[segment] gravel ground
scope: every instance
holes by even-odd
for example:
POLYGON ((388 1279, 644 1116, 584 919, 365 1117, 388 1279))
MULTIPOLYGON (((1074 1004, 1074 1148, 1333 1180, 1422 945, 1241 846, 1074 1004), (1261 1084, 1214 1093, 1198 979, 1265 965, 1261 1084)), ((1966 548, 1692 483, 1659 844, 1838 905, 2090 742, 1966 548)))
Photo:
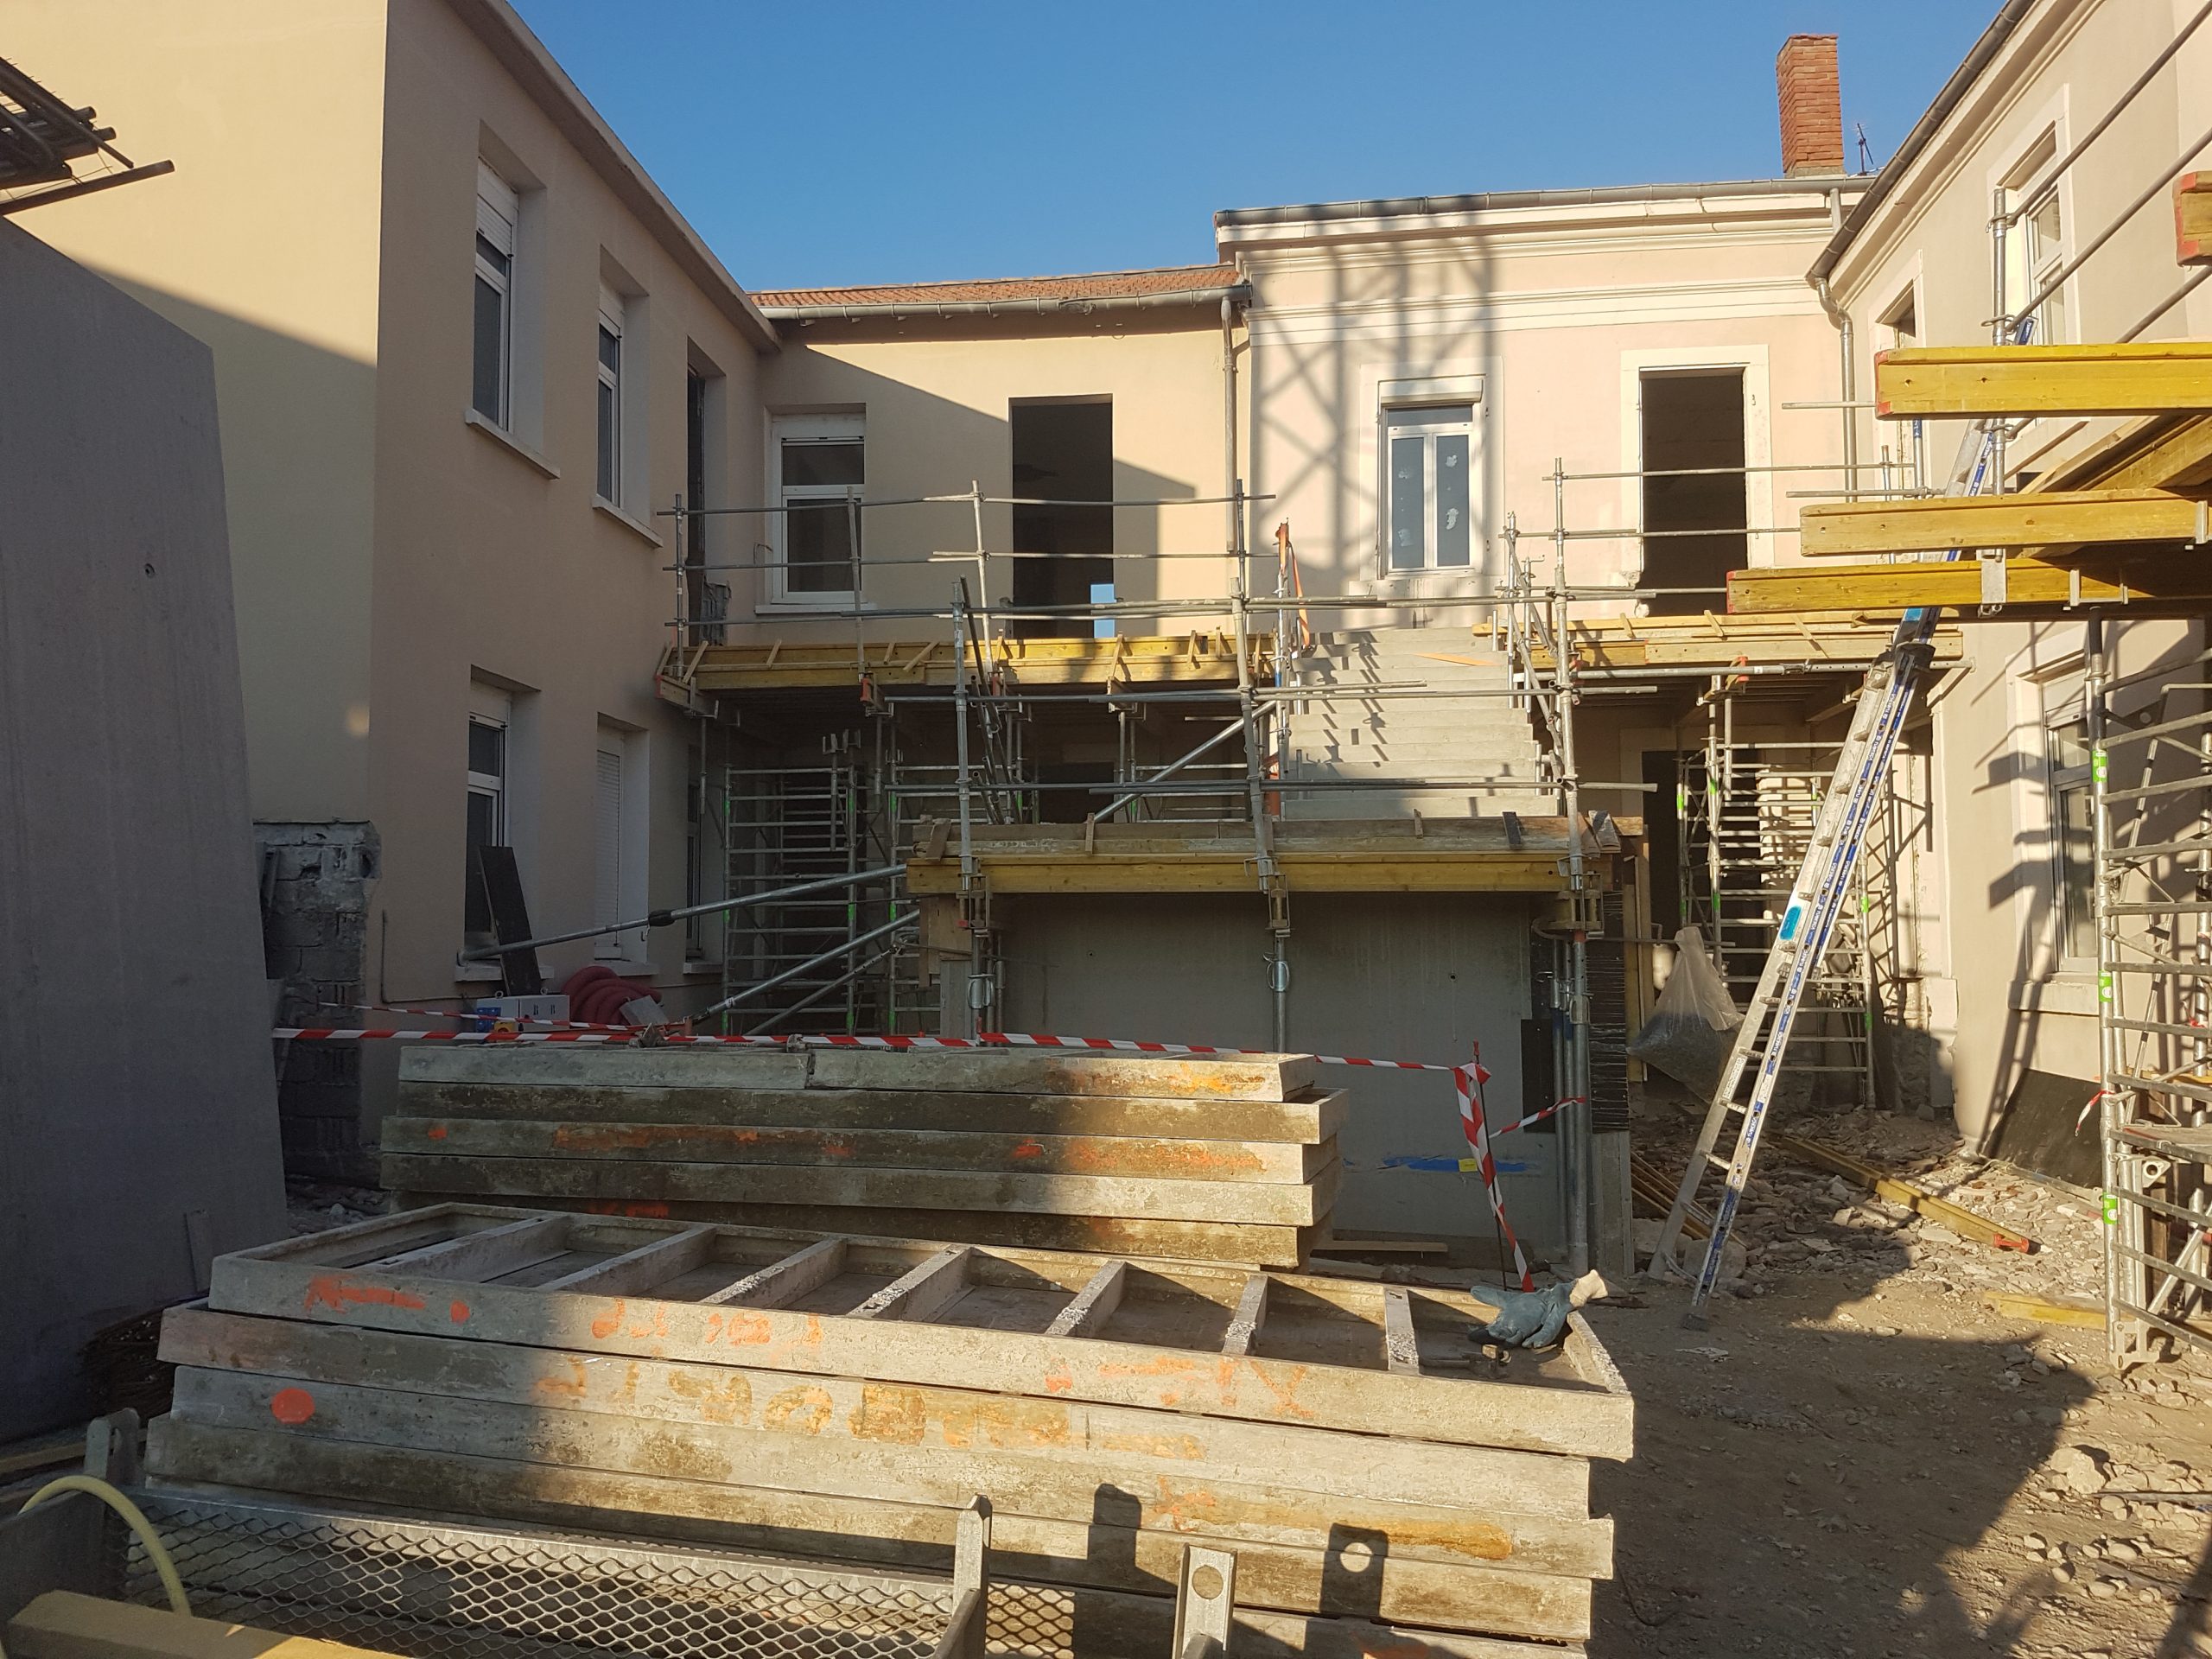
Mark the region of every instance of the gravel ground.
MULTIPOLYGON (((1709 1330, 1681 1327, 1688 1292, 1677 1285, 1627 1287, 1642 1306, 1592 1306, 1592 1323, 1635 1390, 1638 1415, 1637 1458, 1596 1470, 1594 1505, 1616 1520, 1618 1577, 1600 1589, 1592 1656, 1821 1656, 1821 1659, 1976 1653, 2141 1659, 2212 1652, 2212 1514, 2187 1497, 2212 1489, 2212 1370, 2192 1360, 2113 1374, 2101 1331, 2029 1324, 1988 1310, 1986 1291, 2098 1298, 2101 1247, 2094 1195, 1957 1153, 1956 1139, 1923 1120, 1863 1112, 1779 1124, 1854 1153, 2038 1241, 2029 1255, 1972 1243, 1835 1178, 1765 1152, 1739 1230, 1746 1261, 1736 1295, 1716 1298, 1709 1330)), ((1664 1109, 1637 1125, 1639 1154, 1678 1170, 1688 1152, 1691 1117, 1664 1109)))

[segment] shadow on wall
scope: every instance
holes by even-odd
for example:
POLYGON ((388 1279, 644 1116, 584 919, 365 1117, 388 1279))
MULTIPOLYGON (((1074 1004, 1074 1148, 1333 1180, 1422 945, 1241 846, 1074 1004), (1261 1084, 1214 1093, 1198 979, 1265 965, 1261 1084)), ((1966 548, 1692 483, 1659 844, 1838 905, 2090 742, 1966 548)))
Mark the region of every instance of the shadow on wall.
MULTIPOLYGON (((1404 261, 1363 268, 1338 245, 1313 253, 1326 273, 1294 280, 1325 283, 1325 291, 1300 304, 1301 313, 1322 312, 1340 322, 1322 339, 1289 338, 1272 327, 1263 290, 1254 316, 1257 340, 1249 345, 1248 478, 1275 499, 1255 505, 1248 536, 1254 546, 1265 548, 1278 521, 1294 514, 1291 532, 1313 591, 1342 594, 1384 574, 1381 517, 1385 485, 1379 382, 1483 374, 1484 397, 1474 416, 1483 474, 1470 505, 1474 586, 1487 590, 1497 581, 1503 520, 1504 429, 1488 411, 1496 397, 1496 331, 1483 321, 1426 330, 1414 326, 1404 261)), ((1484 312, 1496 288, 1488 243, 1464 233, 1422 250, 1446 257, 1421 262, 1422 298, 1484 312)), ((1389 626, 1411 620, 1401 610, 1317 616, 1322 629, 1389 626)), ((1481 620, 1472 613, 1454 611, 1446 620, 1481 620)))
MULTIPOLYGON (((1014 405, 1101 404, 1111 410, 1110 489, 1114 499, 1175 501, 1217 493, 1218 451, 1192 457, 1194 478, 1171 477, 1125 459, 1120 435, 1128 423, 1147 419, 1148 405, 1112 396, 1123 375, 1109 366, 1090 373, 1079 353, 1066 356, 1067 368, 1046 379, 1016 366, 1001 377, 993 393, 1009 400, 1007 412, 992 412, 927 391, 832 353, 842 340, 874 341, 868 331, 823 322, 809 325, 780 360, 764 366, 762 395, 770 416, 865 410, 867 496, 880 500, 961 493, 974 480, 988 496, 1049 496, 1055 492, 1031 468, 1015 479, 1014 405)), ((944 610, 963 576, 974 598, 979 586, 973 560, 942 556, 973 552, 977 537, 971 503, 957 500, 871 509, 863 523, 865 576, 871 602, 889 610, 944 610)), ((1154 555, 1206 551, 1220 544, 1220 507, 1113 509, 1111 578, 1120 601, 1159 598, 1173 580, 1154 555)), ((980 347, 1039 337, 1033 317, 934 325, 950 342, 980 347)), ((733 518, 716 563, 753 563, 771 557, 766 518, 733 518)), ((986 505, 982 515, 982 543, 994 554, 1017 549, 1016 511, 1004 505, 986 505)), ((1195 354, 1188 395, 1217 409, 1221 394, 1218 351, 1195 354)), ((1012 559, 994 558, 985 580, 991 600, 1005 605, 1015 589, 1012 559)), ((1196 619, 1129 619, 1122 631, 1134 633, 1187 632, 1196 619)), ((1184 590, 1227 594, 1227 573, 1200 563, 1206 578, 1185 582, 1184 590)), ((1193 332, 1141 319, 1115 332, 1193 332)), ((754 601, 739 586, 732 594, 732 615, 746 619, 754 601)), ((929 632, 932 618, 901 621, 902 638, 929 632)), ((760 594, 760 578, 741 569, 732 578, 760 594)), ((757 492, 733 486, 732 499, 751 502, 757 492)))

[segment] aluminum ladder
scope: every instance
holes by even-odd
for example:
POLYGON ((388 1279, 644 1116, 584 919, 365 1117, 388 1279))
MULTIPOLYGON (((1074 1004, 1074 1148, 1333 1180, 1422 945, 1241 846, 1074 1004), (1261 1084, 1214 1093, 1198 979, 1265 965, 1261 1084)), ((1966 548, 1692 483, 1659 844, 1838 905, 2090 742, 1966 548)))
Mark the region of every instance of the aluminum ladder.
MULTIPOLYGON (((1889 645, 1871 666, 1802 867, 1790 892, 1771 950, 1748 1005, 1653 1255, 1652 1269, 1686 1274, 1680 1255, 1684 1227, 1709 1170, 1721 1172, 1724 1186, 1712 1206, 1712 1230, 1682 1323, 1690 1329, 1707 1329, 1706 1302, 1713 1292, 1801 1004, 1823 959, 1840 911, 1853 887, 1854 864, 1887 778, 1899 735, 1928 662, 1940 611, 1931 607, 1906 611, 1889 645), (1714 1150, 1731 1119, 1738 1119, 1732 1155, 1724 1159, 1714 1150), (1748 1071, 1751 1081, 1747 1100, 1738 1099, 1748 1071)), ((1967 435, 1972 463, 1952 493, 1975 496, 1987 488, 1997 454, 1999 428, 1987 423, 1967 435)))

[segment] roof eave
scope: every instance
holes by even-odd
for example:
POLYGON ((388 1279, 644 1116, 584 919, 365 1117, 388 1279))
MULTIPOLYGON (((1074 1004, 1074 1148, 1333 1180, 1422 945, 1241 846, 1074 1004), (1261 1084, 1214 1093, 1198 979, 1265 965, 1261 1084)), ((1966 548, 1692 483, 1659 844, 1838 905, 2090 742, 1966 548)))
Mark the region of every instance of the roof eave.
POLYGON ((994 315, 1020 316, 1038 315, 1077 317, 1098 311, 1140 310, 1217 305, 1224 299, 1241 305, 1250 299, 1250 284, 1239 283, 1148 295, 947 302, 897 302, 853 303, 764 304, 760 308, 764 315, 773 321, 851 321, 945 318, 994 315))
POLYGON ((781 337, 767 319, 506 0, 447 0, 455 15, 486 46, 627 207, 655 235, 667 251, 757 350, 780 351, 781 337))

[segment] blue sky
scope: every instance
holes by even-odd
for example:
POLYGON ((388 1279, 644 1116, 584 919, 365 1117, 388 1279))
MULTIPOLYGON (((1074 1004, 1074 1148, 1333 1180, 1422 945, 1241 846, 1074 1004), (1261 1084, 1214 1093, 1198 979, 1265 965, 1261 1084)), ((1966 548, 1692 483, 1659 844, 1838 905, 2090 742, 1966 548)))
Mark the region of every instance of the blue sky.
POLYGON ((1839 32, 1845 124, 1862 123, 1877 162, 1887 157, 1994 12, 1996 0, 1644 0, 1277 1, 1266 6, 1129 0, 1077 5, 1030 0, 946 5, 738 0, 517 0, 518 10, 747 287, 1056 273, 1210 260, 1211 212, 1219 207, 1476 190, 1773 176, 1780 169, 1772 60, 1789 32, 1839 32))

